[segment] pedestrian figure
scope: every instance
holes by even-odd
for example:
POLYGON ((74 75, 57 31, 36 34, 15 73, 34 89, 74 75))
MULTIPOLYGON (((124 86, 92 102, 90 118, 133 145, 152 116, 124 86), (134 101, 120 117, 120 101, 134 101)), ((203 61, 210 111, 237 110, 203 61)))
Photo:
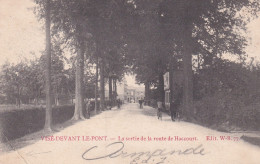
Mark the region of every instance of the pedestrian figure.
POLYGON ((144 100, 140 99, 139 101, 140 109, 144 108, 143 107, 143 104, 144 100))
POLYGON ((183 93, 183 88, 181 86, 177 85, 176 86, 176 90, 174 95, 173 96, 173 103, 172 101, 170 109, 171 113, 171 117, 172 121, 178 120, 176 119, 179 118, 179 109, 182 101, 183 93))
POLYGON ((157 115, 158 119, 161 119, 162 121, 162 102, 161 101, 157 101, 157 109, 158 107, 157 111, 157 115))
POLYGON ((121 100, 119 99, 117 99, 117 106, 119 110, 121 105, 121 100))

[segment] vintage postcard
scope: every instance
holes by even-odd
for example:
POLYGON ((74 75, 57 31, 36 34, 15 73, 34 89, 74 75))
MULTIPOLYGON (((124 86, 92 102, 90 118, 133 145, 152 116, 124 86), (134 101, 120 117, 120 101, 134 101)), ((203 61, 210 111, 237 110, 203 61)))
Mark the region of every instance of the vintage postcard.
POLYGON ((260 20, 260 0, 101 0, 0 0, 0 164, 191 164, 220 164, 257 164, 260 160, 260 20))

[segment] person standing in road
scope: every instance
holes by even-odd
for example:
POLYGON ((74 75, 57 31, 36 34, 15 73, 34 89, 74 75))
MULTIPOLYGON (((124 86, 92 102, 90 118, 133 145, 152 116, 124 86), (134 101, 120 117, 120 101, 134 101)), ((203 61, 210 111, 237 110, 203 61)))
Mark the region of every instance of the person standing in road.
POLYGON ((183 87, 178 85, 176 85, 176 90, 174 95, 173 96, 172 104, 170 108, 171 113, 171 117, 172 121, 175 121, 179 115, 179 109, 181 105, 183 97, 183 87))
POLYGON ((140 110, 141 108, 142 110, 142 103, 143 103, 142 99, 139 99, 140 110))
POLYGON ((121 100, 119 99, 117 99, 117 106, 119 110, 121 106, 121 100))
POLYGON ((158 119, 161 119, 162 121, 162 107, 163 109, 162 102, 161 101, 157 101, 157 108, 158 106, 157 115, 158 119))

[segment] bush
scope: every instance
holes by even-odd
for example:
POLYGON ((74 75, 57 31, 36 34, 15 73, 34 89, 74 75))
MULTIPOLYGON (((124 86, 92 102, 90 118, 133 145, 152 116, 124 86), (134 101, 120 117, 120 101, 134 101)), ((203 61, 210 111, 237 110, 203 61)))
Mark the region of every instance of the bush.
POLYGON ((196 112, 195 116, 195 120, 204 125, 209 126, 213 126, 218 127, 225 126, 224 128, 238 127, 244 130, 259 130, 260 118, 260 104, 253 104, 247 105, 242 101, 243 97, 238 97, 236 98, 228 93, 218 93, 214 95, 202 98, 201 100, 194 102, 194 107, 196 112))
MULTIPOLYGON (((8 111, 1 113, 0 120, 0 125, 1 125, 0 129, 1 133, 0 140, 2 142, 6 142, 7 140, 11 140, 19 138, 27 134, 35 132, 40 130, 43 129, 45 121, 45 109, 43 108, 35 108, 31 109, 17 110, 8 111)), ((74 105, 68 105, 66 106, 58 106, 53 108, 53 124, 63 123, 71 118, 72 118, 74 111, 74 105)))
POLYGON ((241 64, 236 63, 221 59, 216 59, 211 66, 203 67, 194 74, 193 88, 194 108, 196 112, 194 118, 191 114, 191 120, 194 119, 198 122, 204 125, 209 126, 228 128, 234 127, 238 127, 241 129, 253 130, 257 130, 260 128, 258 126, 260 122, 260 104, 257 102, 260 102, 260 71, 259 67, 251 69, 241 64))

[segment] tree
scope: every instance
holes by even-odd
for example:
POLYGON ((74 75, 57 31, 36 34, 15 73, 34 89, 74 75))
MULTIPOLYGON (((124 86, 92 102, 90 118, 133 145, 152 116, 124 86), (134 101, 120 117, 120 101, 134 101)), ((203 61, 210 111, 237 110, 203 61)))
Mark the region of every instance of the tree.
POLYGON ((105 78, 109 78, 110 83, 110 97, 112 97, 111 86, 112 81, 110 75, 116 75, 120 81, 125 71, 124 55, 122 51, 122 47, 124 46, 125 41, 124 39, 126 34, 124 30, 126 25, 126 21, 125 19, 127 16, 125 9, 128 7, 128 3, 125 1, 116 0, 110 1, 94 1, 94 0, 89 3, 89 7, 94 9, 89 17, 90 27, 90 31, 96 43, 97 51, 96 55, 100 58, 100 90, 101 108, 103 111, 105 107, 104 100, 104 96, 105 98, 104 92, 105 78))
MULTIPOLYGON (((193 70, 192 59, 193 55, 200 55, 203 68, 212 67, 217 60, 217 58, 221 58, 223 54, 228 53, 238 54, 242 58, 244 54, 243 49, 246 44, 245 38, 241 35, 237 29, 245 29, 246 20, 239 16, 240 11, 255 13, 259 8, 259 2, 256 0, 197 0, 199 1, 187 0, 127 0, 123 1, 119 0, 108 1, 82 0, 74 1, 65 0, 61 1, 59 0, 52 3, 52 7, 56 9, 52 15, 53 25, 53 33, 63 39, 65 44, 68 44, 77 53, 76 96, 75 119, 80 118, 83 107, 83 97, 81 91, 84 90, 82 83, 82 79, 84 63, 84 55, 89 46, 88 39, 89 41, 88 33, 90 33, 96 45, 96 55, 100 60, 100 87, 101 108, 104 109, 104 86, 105 78, 110 74, 116 74, 119 78, 127 71, 126 66, 130 66, 136 74, 139 82, 155 86, 158 90, 158 96, 163 102, 163 84, 162 75, 173 65, 173 69, 177 69, 179 64, 178 59, 180 55, 184 77, 184 113, 189 114, 192 107, 193 97, 193 78, 194 74, 193 70)), ((88 53, 88 56, 94 57, 88 53)))
POLYGON ((235 16, 243 9, 251 11, 249 12, 254 12, 259 9, 259 1, 244 1, 240 0, 236 1, 231 0, 219 1, 215 0, 211 1, 207 0, 201 0, 197 1, 187 0, 183 1, 179 0, 169 1, 171 0, 163 0, 160 6, 161 10, 160 13, 164 19, 164 23, 171 31, 170 37, 172 37, 175 45, 177 45, 177 50, 180 50, 183 55, 182 57, 183 61, 184 83, 184 108, 187 115, 192 107, 193 92, 192 54, 208 54, 203 56, 206 62, 206 57, 214 58, 217 54, 221 54, 224 52, 229 52, 237 54, 241 54, 245 44, 243 37, 234 29, 244 29, 245 22, 241 18, 235 16))
POLYGON ((172 51, 172 47, 167 33, 168 33, 162 25, 160 18, 159 11, 159 7, 160 1, 136 1, 136 5, 137 5, 135 13, 139 13, 133 17, 136 23, 133 27, 134 34, 133 38, 129 40, 128 44, 129 48, 136 50, 132 56, 134 61, 133 62, 133 71, 137 74, 136 78, 138 82, 146 84, 146 90, 149 85, 154 85, 157 89, 157 97, 160 101, 164 101, 164 91, 163 74, 168 70, 169 60, 171 56, 172 51))
POLYGON ((46 14, 45 16, 46 36, 46 78, 45 76, 46 80, 46 107, 45 124, 44 129, 48 131, 51 131, 52 116, 52 112, 51 93, 51 32, 50 34, 51 18, 50 13, 51 7, 50 0, 46 0, 45 9, 46 14))
MULTIPOLYGON (((90 36, 87 30, 88 25, 87 24, 87 17, 89 13, 88 7, 88 3, 84 0, 76 1, 75 0, 71 1, 66 0, 64 1, 53 1, 52 6, 53 10, 52 11, 51 17, 53 24, 52 31, 52 35, 56 37, 61 38, 64 44, 69 46, 72 50, 72 52, 77 54, 76 61, 76 77, 75 84, 76 82, 75 91, 75 96, 76 100, 75 105, 74 115, 72 119, 78 120, 79 119, 84 119, 83 113, 84 105, 84 88, 83 84, 84 66, 84 56, 86 52, 86 46, 87 42, 86 41, 90 36)), ((36 0, 37 3, 41 5, 41 1, 36 0)), ((39 14, 41 17, 41 10, 38 8, 39 14)))
POLYGON ((96 59, 96 69, 95 84, 95 114, 97 114, 97 113, 98 99, 97 101, 98 97, 98 80, 99 74, 98 76, 99 65, 99 61, 97 56, 96 59))
POLYGON ((14 65, 15 64, 5 63, 2 67, 2 73, 0 78, 1 84, 1 89, 6 97, 7 104, 8 103, 16 103, 17 106, 20 107, 22 99, 23 100, 25 101, 25 97, 28 85, 29 81, 30 83, 29 72, 30 70, 25 62, 19 62, 18 64, 14 65))
POLYGON ((30 61, 29 65, 28 66, 29 69, 27 86, 28 90, 27 92, 28 94, 29 99, 33 98, 34 99, 34 103, 38 105, 39 101, 39 98, 43 96, 45 86, 45 77, 44 79, 45 73, 44 61, 44 56, 43 56, 39 59, 38 59, 30 61))

